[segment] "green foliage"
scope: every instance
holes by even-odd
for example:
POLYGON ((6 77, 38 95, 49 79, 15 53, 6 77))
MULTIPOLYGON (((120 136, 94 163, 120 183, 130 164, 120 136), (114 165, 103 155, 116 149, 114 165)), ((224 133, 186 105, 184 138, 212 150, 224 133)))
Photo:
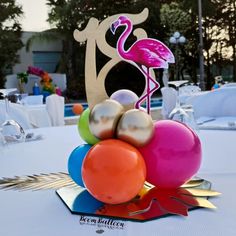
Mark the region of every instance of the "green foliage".
MULTIPOLYGON (((172 36, 174 32, 178 31, 182 35, 187 39, 186 43, 182 44, 178 44, 178 46, 169 44, 169 46, 178 58, 179 69, 181 74, 188 74, 192 80, 192 82, 197 82, 196 70, 197 66, 197 61, 198 51, 196 50, 197 46, 196 23, 193 19, 190 12, 183 9, 179 3, 175 2, 171 2, 170 4, 162 4, 160 14, 161 22, 164 26, 167 36, 165 42, 168 43, 170 36, 172 36)), ((170 70, 175 70, 174 65, 170 65, 170 70)), ((175 79, 172 76, 171 80, 175 79)), ((177 62, 177 57, 176 60, 177 62)))
POLYGON ((48 21, 60 31, 62 31, 64 34, 73 32, 75 28, 82 29, 87 25, 88 21, 91 17, 94 17, 101 21, 102 20, 109 16, 120 13, 138 13, 142 11, 147 6, 150 10, 150 15, 149 19, 151 24, 148 28, 152 34, 161 30, 156 26, 160 25, 159 16, 159 1, 155 1, 127 0, 123 0, 111 2, 110 0, 99 0, 101 1, 93 0, 62 0, 58 1, 52 0, 47 0, 47 4, 51 7, 51 11, 49 12, 49 16, 48 21), (155 27, 151 27, 154 23, 155 27))
POLYGON ((20 38, 21 38, 21 26, 19 22, 20 18, 21 17, 23 12, 21 7, 17 5, 15 0, 1 0, 0 3, 0 59, 0 88, 3 88, 4 84, 4 78, 7 70, 10 70, 15 63, 16 63, 18 59, 17 56, 17 52, 23 45, 20 38))
POLYGON ((165 30, 168 34, 169 35, 173 34, 174 31, 178 31, 182 33, 182 34, 186 34, 186 32, 192 28, 191 19, 191 17, 189 13, 181 9, 180 8, 178 3, 174 2, 173 2, 169 4, 164 4, 162 5, 160 13, 161 13, 161 23, 164 25, 165 29, 165 30))
POLYGON ((17 79, 20 80, 20 83, 25 83, 25 85, 28 81, 28 73, 26 72, 22 72, 17 74, 17 79))

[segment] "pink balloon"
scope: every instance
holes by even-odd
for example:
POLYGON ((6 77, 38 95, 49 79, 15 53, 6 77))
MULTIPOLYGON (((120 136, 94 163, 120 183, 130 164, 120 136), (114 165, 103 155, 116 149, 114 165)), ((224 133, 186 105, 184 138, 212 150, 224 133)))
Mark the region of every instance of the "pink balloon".
POLYGON ((200 141, 198 137, 192 130, 182 123, 170 120, 163 120, 155 123, 154 128, 154 135, 150 142, 143 147, 139 149, 143 156, 146 163, 147 171, 147 181, 156 186, 162 188, 176 188, 180 186, 186 182, 192 177, 196 174, 200 167, 201 161, 201 145, 200 141))

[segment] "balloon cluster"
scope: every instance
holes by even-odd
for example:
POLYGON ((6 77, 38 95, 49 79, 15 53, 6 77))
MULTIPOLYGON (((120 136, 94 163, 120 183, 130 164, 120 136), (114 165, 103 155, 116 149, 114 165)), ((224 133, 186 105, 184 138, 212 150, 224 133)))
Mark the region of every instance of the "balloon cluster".
POLYGON ((178 188, 192 177, 198 171, 201 161, 201 145, 198 136, 189 128, 181 123, 169 120, 165 120, 153 122, 151 116, 141 110, 135 109, 130 109, 126 111, 121 103, 112 99, 108 99, 96 105, 91 109, 86 109, 81 115, 78 122, 78 129, 81 137, 87 144, 81 145, 74 149, 69 158, 68 163, 68 170, 71 177, 79 186, 86 187, 88 191, 93 197, 102 202, 110 204, 117 204, 127 202, 135 197, 142 190, 145 180, 160 188, 178 188))

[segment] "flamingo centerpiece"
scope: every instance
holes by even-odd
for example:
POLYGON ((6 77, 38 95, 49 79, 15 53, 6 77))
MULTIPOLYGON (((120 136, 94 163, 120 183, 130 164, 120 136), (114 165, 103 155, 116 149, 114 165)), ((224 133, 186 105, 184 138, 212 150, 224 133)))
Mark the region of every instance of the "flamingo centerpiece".
POLYGON ((142 102, 146 99, 147 101, 147 113, 150 114, 150 97, 152 93, 160 87, 160 84, 153 79, 150 75, 150 68, 164 68, 164 69, 168 68, 168 63, 174 63, 175 61, 174 56, 168 47, 161 42, 155 39, 149 38, 141 39, 137 41, 127 50, 124 49, 124 45, 128 37, 131 33, 133 28, 131 21, 128 17, 124 16, 120 16, 116 21, 112 23, 111 28, 112 33, 115 34, 116 29, 121 26, 127 26, 119 38, 117 44, 117 51, 121 58, 133 64, 142 72, 146 79, 146 86, 147 90, 145 94, 139 98, 135 105, 135 108, 139 109, 142 102), (150 88, 150 82, 154 83, 154 87, 150 88))

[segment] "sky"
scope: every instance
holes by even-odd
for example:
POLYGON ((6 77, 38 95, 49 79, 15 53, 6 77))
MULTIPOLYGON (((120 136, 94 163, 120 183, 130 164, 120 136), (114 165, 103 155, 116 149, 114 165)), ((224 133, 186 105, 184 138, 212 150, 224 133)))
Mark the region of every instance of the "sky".
POLYGON ((23 31, 41 31, 45 30, 49 28, 49 24, 46 22, 48 9, 46 4, 46 0, 16 0, 16 3, 22 5, 24 15, 21 21, 23 31))

